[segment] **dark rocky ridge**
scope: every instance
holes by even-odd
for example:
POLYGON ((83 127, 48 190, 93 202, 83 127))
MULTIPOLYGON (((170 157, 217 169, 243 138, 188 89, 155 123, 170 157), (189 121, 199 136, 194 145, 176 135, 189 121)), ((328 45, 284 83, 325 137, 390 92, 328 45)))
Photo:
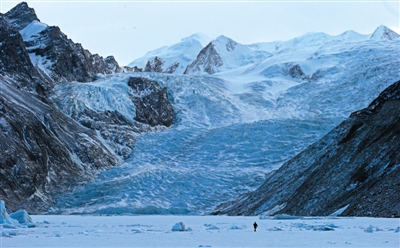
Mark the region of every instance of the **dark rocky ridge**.
POLYGON ((156 56, 153 60, 149 60, 146 65, 144 71, 147 72, 156 72, 161 73, 163 70, 164 60, 161 59, 156 56))
POLYGON ((28 4, 26 2, 22 2, 15 7, 8 11, 5 15, 8 20, 9 23, 17 30, 21 30, 31 23, 32 21, 37 20, 35 21, 40 21, 37 16, 33 8, 29 8, 28 4))
MULTIPOLYGON (((104 59, 97 54, 92 54, 87 50, 83 48, 81 44, 75 43, 70 39, 56 26, 47 26, 38 36, 33 37, 29 40, 24 42, 28 53, 34 56, 43 57, 47 63, 41 66, 47 69, 52 80, 57 83, 71 81, 86 82, 95 80, 98 73, 105 74, 109 74, 122 71, 118 64, 112 56, 104 59)), ((28 5, 23 1, 4 15, 7 20, 16 30, 20 31, 33 21, 39 21, 34 10, 28 7, 28 5)), ((39 72, 42 69, 38 68, 39 72)))
POLYGON ((215 214, 244 215, 271 214, 285 214, 307 216, 323 216, 328 215, 343 207, 348 206, 341 216, 400 217, 400 179, 399 175, 400 169, 400 80, 389 87, 365 109, 355 112, 346 120, 319 141, 283 165, 276 171, 270 174, 262 186, 255 191, 241 196, 236 200, 222 204, 216 208, 215 214))
MULTIPOLYGON (((148 60, 145 67, 144 72, 152 72, 163 73, 167 73, 171 74, 174 73, 179 66, 179 62, 175 62, 173 63, 164 70, 165 61, 163 59, 156 56, 152 59, 148 60)), ((136 65, 134 68, 135 72, 136 71, 139 71, 136 65), (135 69, 136 66, 137 69, 135 69)))
POLYGON ((200 51, 195 61, 194 61, 189 65, 187 67, 184 73, 185 74, 190 74, 203 71, 209 74, 214 74, 215 72, 214 67, 219 67, 223 65, 223 61, 221 57, 216 50, 214 45, 212 41, 209 44, 200 51))
POLYGON ((1 13, 0 15, 0 74, 4 76, 11 75, 15 80, 12 81, 17 88, 30 92, 42 93, 43 89, 48 87, 50 81, 41 75, 36 69, 32 63, 26 50, 25 45, 20 34, 7 20, 1 13))

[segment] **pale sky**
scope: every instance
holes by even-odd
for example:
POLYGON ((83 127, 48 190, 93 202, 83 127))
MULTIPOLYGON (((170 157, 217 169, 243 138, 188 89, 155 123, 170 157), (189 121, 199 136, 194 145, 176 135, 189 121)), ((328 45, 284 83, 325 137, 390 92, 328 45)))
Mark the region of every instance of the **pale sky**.
MULTIPOLYGON (((84 48, 105 57, 113 54, 120 65, 126 65, 135 59, 144 55, 151 50, 178 42, 183 38, 195 33, 202 33, 212 38, 224 35, 242 44, 248 44, 265 41, 288 40, 309 32, 324 32, 330 35, 337 35, 348 30, 353 30, 362 34, 370 34, 380 25, 385 25, 400 34, 399 1, 342 1, 338 0, 326 1, 270 1, 266 0, 234 1, 219 0, 215 1, 199 0, 179 0, 131 1, 62 0, 31 1, 27 0, 28 5, 34 9, 41 22, 51 25, 59 26, 62 31, 76 43, 81 43, 84 48)), ((1 13, 5 13, 22 1, 0 0, 1 13)))

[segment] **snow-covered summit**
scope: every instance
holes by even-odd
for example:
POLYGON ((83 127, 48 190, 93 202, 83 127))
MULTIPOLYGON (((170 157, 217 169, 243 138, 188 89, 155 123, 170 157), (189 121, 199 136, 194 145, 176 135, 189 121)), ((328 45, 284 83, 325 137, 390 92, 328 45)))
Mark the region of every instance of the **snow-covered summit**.
POLYGON ((25 28, 25 27, 33 21, 40 21, 37 16, 33 8, 29 8, 28 4, 25 2, 21 2, 21 3, 17 5, 6 13, 5 15, 8 21, 12 26, 18 30, 25 28))
POLYGON ((182 74, 188 65, 195 59, 200 50, 212 39, 201 33, 197 33, 190 36, 181 39, 181 41, 174 44, 168 46, 164 46, 155 50, 148 52, 146 55, 131 62, 128 66, 132 67, 137 66, 137 67, 145 69, 148 63, 154 63, 156 57, 163 62, 160 72, 165 72, 178 74, 182 74))
POLYGON ((383 25, 382 25, 378 27, 370 37, 371 40, 395 40, 399 38, 400 36, 400 35, 395 32, 389 28, 383 25))
POLYGON ((261 42, 247 45, 239 43, 228 37, 222 35, 213 40, 202 34, 194 34, 181 40, 181 41, 170 46, 165 46, 149 52, 144 56, 131 62, 129 66, 142 68, 148 72, 159 72, 179 74, 204 75, 220 73, 224 73, 231 70, 236 70, 242 67, 255 65, 271 58, 274 59, 274 55, 285 53, 289 56, 294 52, 298 54, 305 51, 308 56, 324 46, 334 46, 341 43, 345 44, 370 40, 396 40, 399 36, 397 33, 382 25, 372 34, 361 34, 351 30, 346 31, 338 35, 331 35, 321 32, 310 32, 286 41, 261 42))
POLYGON ((206 35, 202 33, 196 33, 181 39, 181 43, 182 42, 193 40, 200 42, 203 47, 207 45, 211 40, 211 38, 206 35))
POLYGON ((199 54, 196 60, 187 67, 185 74, 192 74, 196 75, 209 74, 213 74, 219 72, 237 68, 243 66, 259 62, 271 56, 271 53, 261 50, 257 47, 241 44, 225 36, 221 35, 207 45, 199 54))
POLYGON ((251 46, 273 53, 281 52, 290 49, 301 49, 318 48, 325 45, 337 43, 342 42, 357 42, 361 41, 366 40, 371 36, 367 35, 360 34, 352 30, 348 30, 338 35, 330 35, 323 32, 310 32, 295 38, 285 41, 281 41, 263 42, 252 44, 251 46))

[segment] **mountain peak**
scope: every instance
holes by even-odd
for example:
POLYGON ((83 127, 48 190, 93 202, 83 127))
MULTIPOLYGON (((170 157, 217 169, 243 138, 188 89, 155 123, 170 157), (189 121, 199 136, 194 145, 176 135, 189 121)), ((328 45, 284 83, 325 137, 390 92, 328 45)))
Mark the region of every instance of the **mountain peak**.
POLYGON ((370 39, 375 40, 394 40, 399 38, 400 36, 400 35, 395 32, 389 28, 383 25, 380 25, 374 32, 371 36, 370 39))
POLYGON ((215 40, 215 41, 224 42, 228 42, 233 41, 232 39, 226 36, 222 35, 218 36, 215 40))
POLYGON ((6 17, 9 21, 12 26, 18 30, 20 30, 24 28, 28 25, 33 21, 40 21, 37 16, 33 8, 30 8, 26 2, 21 2, 5 14, 6 17))
POLYGON ((201 43, 201 44, 204 48, 211 40, 211 38, 206 35, 202 33, 195 33, 187 37, 181 39, 182 42, 190 40, 195 40, 201 43))

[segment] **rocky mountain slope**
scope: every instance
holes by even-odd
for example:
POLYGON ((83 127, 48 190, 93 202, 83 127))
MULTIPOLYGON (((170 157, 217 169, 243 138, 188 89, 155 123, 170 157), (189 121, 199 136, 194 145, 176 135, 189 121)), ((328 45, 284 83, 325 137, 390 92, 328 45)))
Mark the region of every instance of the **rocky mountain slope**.
POLYGON ((32 213, 39 213, 53 204, 53 196, 73 186, 90 179, 99 172, 117 164, 118 160, 113 153, 105 147, 95 132, 80 125, 70 118, 62 113, 52 106, 40 101, 36 96, 24 91, 19 90, 12 86, 9 79, 1 77, 0 82, 0 169, 0 179, 1 183, 0 192, 0 198, 6 201, 10 208, 15 210, 23 208, 32 213))
POLYGON ((45 73, 56 82, 62 82, 73 81, 84 82, 93 81, 98 73, 107 74, 122 71, 118 64, 112 56, 105 59, 96 54, 92 54, 83 48, 81 44, 75 43, 71 40, 56 26, 49 26, 40 22, 33 9, 31 9, 23 2, 12 9, 4 15, 5 19, 21 34, 27 51, 34 65, 45 73))
POLYGON ((400 217, 400 190, 400 180, 398 176, 400 172, 400 102, 400 80, 385 90, 365 109, 352 113, 349 118, 344 121, 320 140, 283 165, 276 171, 270 174, 262 186, 253 192, 243 195, 235 201, 224 203, 217 207, 215 214, 244 215, 271 214, 285 214, 307 216, 322 216, 334 213, 337 210, 343 208, 341 216, 359 216, 400 217))
MULTIPOLYGON (((58 27, 52 27, 40 22, 33 10, 24 1, 5 14, 0 14, 0 156, 0 198, 6 201, 11 211, 23 208, 32 213, 40 213, 52 205, 56 195, 95 178, 98 173, 119 163, 130 154, 136 138, 140 133, 157 130, 157 125, 164 127, 171 124, 173 119, 173 110, 166 94, 167 89, 158 87, 152 82, 137 79, 143 86, 138 89, 133 86, 129 101, 134 110, 128 119, 114 110, 82 108, 82 112, 63 113, 58 109, 59 101, 55 92, 55 86, 62 86, 71 81, 77 85, 86 85, 77 82, 86 82, 95 80, 98 76, 117 73, 122 71, 112 56, 104 59, 96 54, 92 54, 80 45, 67 38, 58 27), (147 119, 138 117, 152 107, 155 109, 147 119), (157 102, 162 98, 162 103, 157 102), (146 91, 143 95, 142 89, 146 91)), ((128 79, 124 82, 128 88, 128 79)))
POLYGON ((394 40, 399 39, 400 35, 385 26, 382 25, 378 27, 370 37, 371 40, 394 40))

